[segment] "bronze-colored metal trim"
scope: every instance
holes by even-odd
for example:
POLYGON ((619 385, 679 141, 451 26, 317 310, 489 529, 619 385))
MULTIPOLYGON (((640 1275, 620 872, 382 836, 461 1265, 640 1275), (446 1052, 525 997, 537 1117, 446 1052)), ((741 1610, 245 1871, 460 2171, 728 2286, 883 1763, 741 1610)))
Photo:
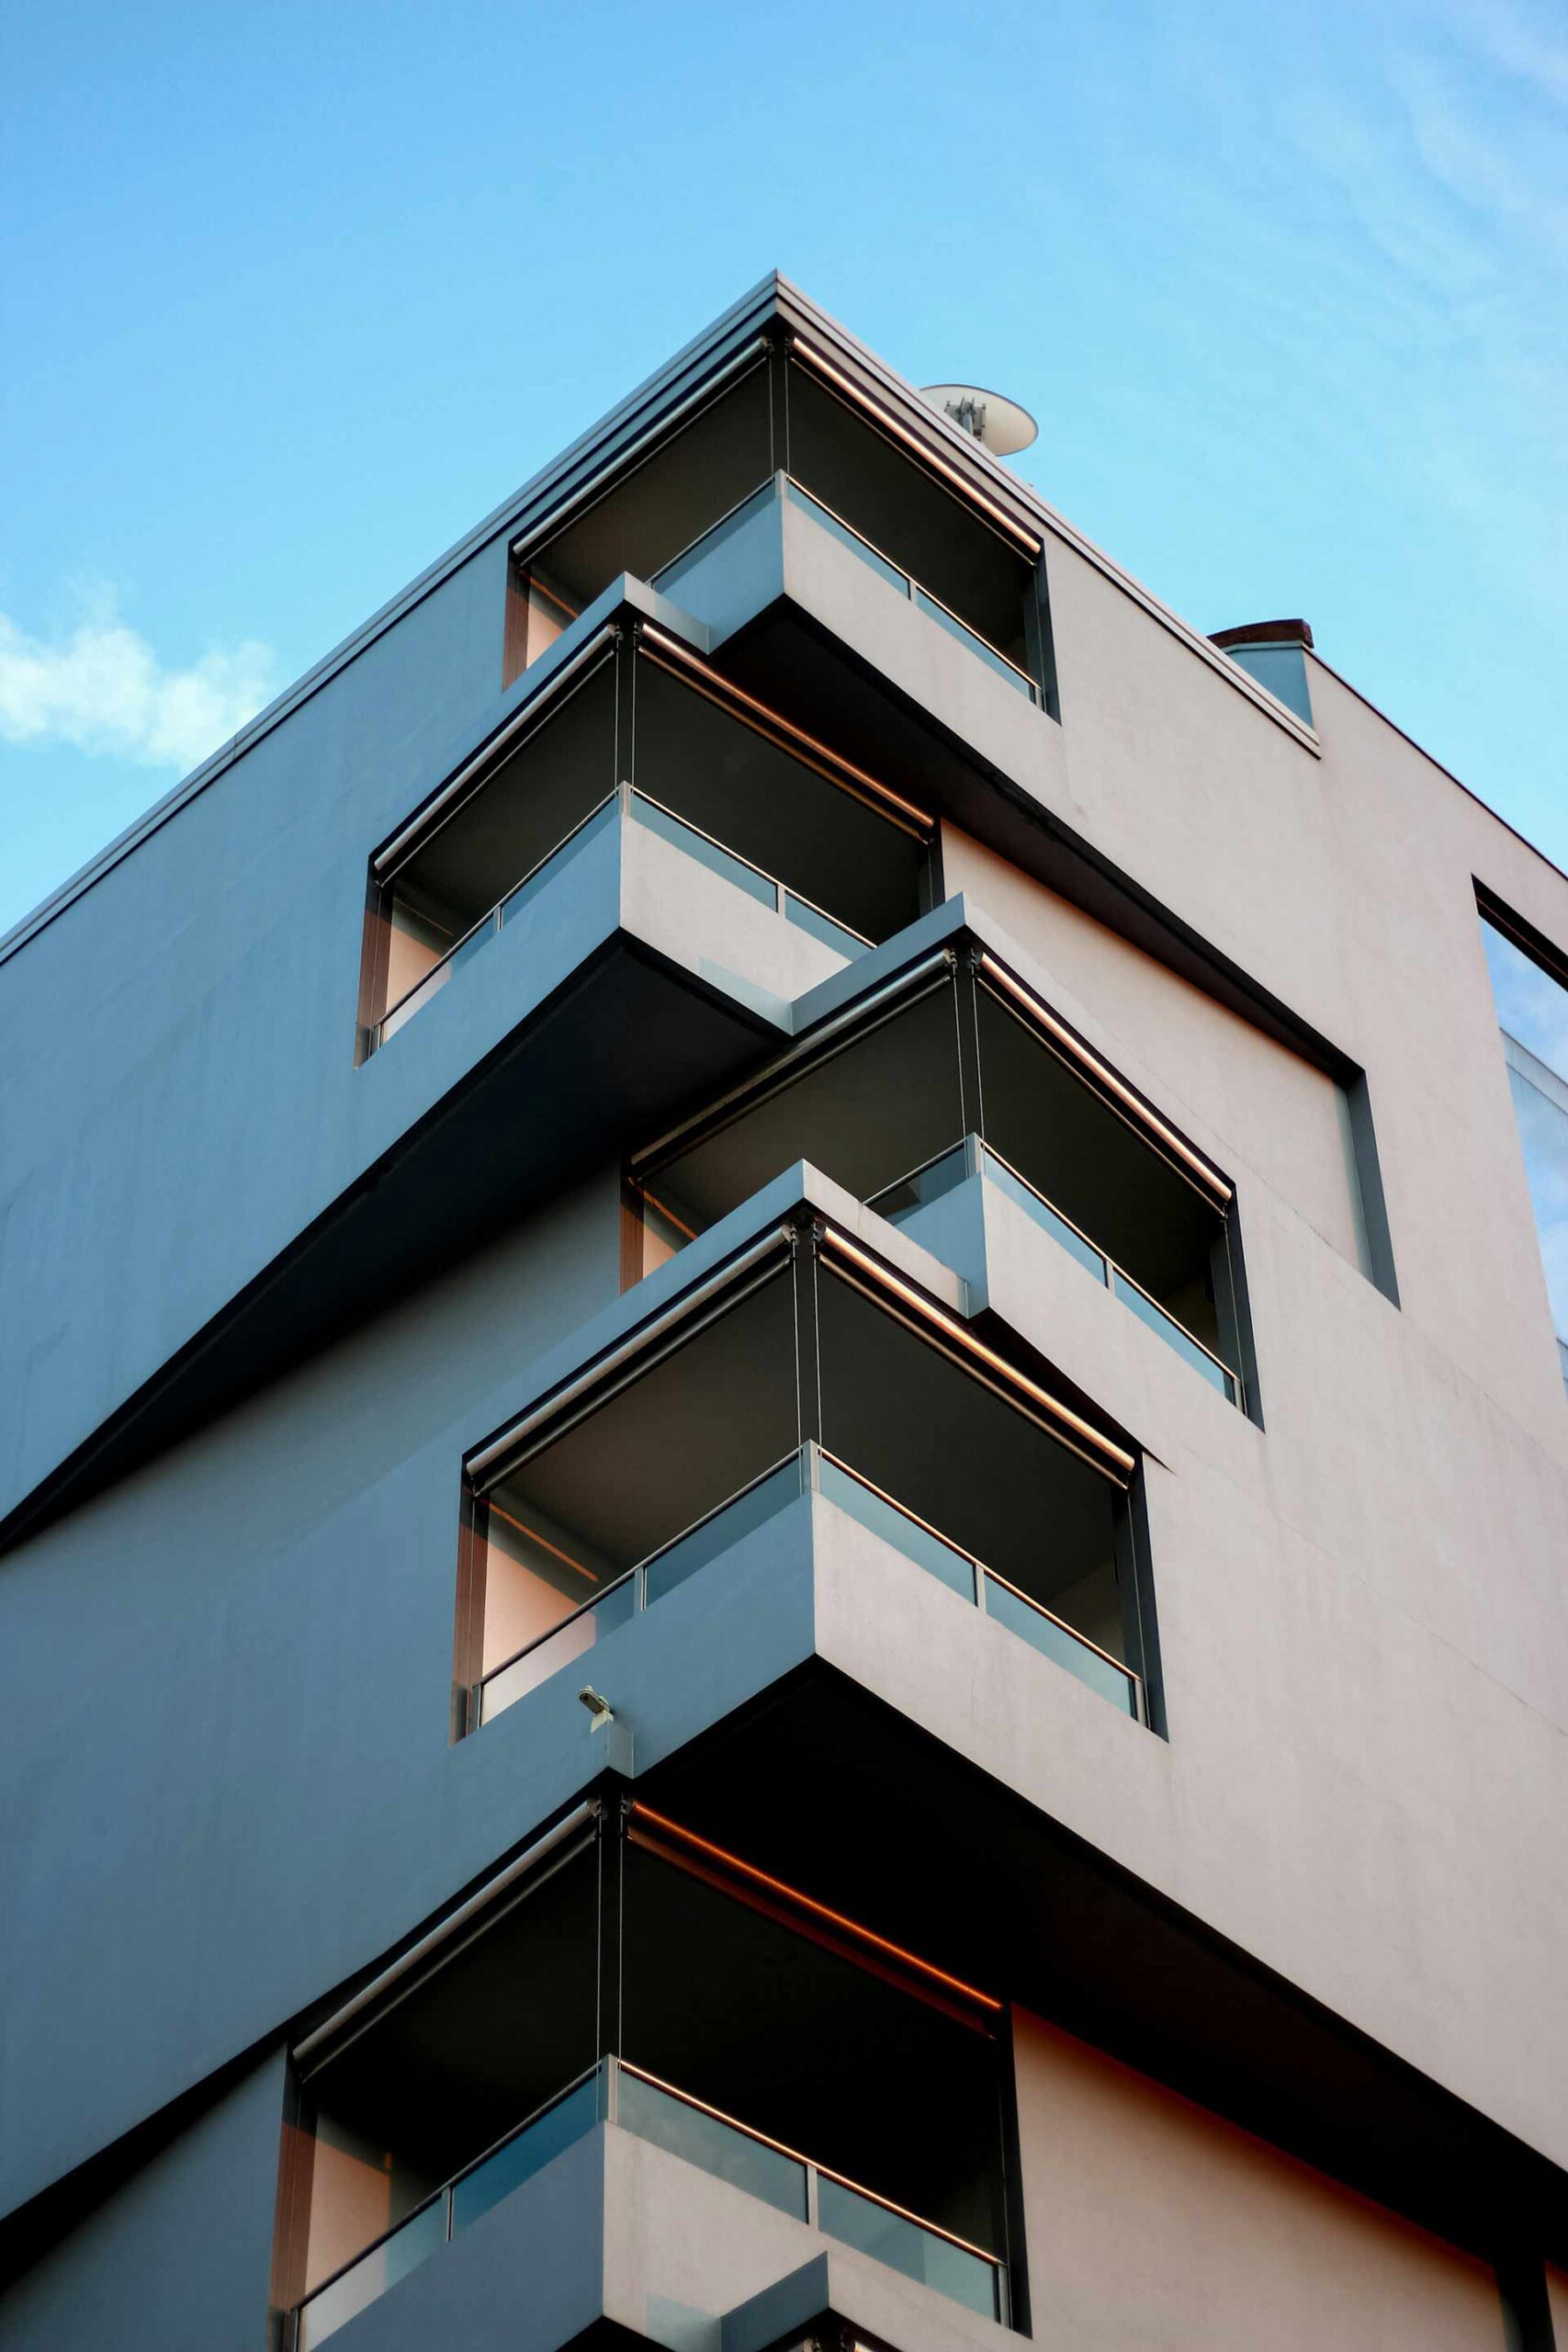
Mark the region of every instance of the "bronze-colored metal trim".
POLYGON ((837 1931, 894 1960, 908 1971, 964 1997, 989 2013, 1000 2014, 1004 2003, 814 1898, 638 1801, 631 1805, 631 1818, 647 1820, 666 1835, 716 1861, 735 1874, 772 1892, 833 1927, 837 1931))
POLYGON ((860 788, 855 797, 871 796, 884 816, 896 810, 904 829, 926 840, 935 830, 935 818, 716 671, 697 654, 652 623, 644 621, 638 628, 638 648, 668 668, 672 660, 694 674, 694 684, 711 699, 754 718, 807 752, 820 774, 845 789, 847 779, 860 788))
POLYGON ((964 503, 971 505, 1032 560, 1038 560, 1044 542, 1014 521, 1004 509, 894 416, 890 410, 872 397, 811 345, 797 336, 791 344, 791 356, 804 361, 845 398, 873 418, 879 428, 907 447, 921 463, 942 478, 964 503))
POLYGON ((868 1281, 896 1295, 905 1306, 939 1330, 951 1347, 984 1364, 994 1378, 1013 1389, 1067 1433, 1066 1442, 1120 1485, 1130 1484, 1136 1468, 1135 1457, 978 1340, 957 1320, 829 1225, 821 1233, 823 1246, 847 1259, 868 1281))
POLYGON ((978 967, 986 978, 1009 994, 1034 1023, 1045 1032, 1058 1050, 1086 1071, 1099 1087, 1111 1095, 1135 1125, 1145 1130, 1165 1157, 1177 1159, 1183 1171, 1223 1208, 1228 1208, 1234 1197, 1234 1187, 1211 1162, 1182 1139, 1140 1094, 1121 1079, 1077 1034, 987 951, 982 951, 978 967))

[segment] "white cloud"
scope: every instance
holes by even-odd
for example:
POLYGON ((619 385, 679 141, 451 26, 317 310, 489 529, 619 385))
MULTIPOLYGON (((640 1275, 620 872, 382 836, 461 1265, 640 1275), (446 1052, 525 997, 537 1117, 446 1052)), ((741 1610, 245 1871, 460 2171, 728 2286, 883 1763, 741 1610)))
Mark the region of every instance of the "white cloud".
POLYGON ((111 598, 98 598, 73 632, 51 641, 30 636, 0 613, 0 740, 19 744, 65 742, 85 752, 127 758, 140 764, 187 772, 216 750, 276 694, 274 656, 266 645, 248 639, 231 650, 212 650, 186 669, 164 668, 149 642, 118 616, 111 598))

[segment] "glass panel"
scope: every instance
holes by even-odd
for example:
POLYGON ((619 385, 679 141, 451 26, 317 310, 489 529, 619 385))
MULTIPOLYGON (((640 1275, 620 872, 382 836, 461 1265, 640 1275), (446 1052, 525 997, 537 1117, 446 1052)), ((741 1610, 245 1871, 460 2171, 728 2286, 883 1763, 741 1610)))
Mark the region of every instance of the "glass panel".
POLYGON ((910 584, 907 576, 791 479, 788 484, 788 493, 793 502, 807 512, 818 524, 906 596, 910 593, 910 584))
POLYGON ((1568 989, 1483 917, 1483 938, 1501 1028, 1560 1077, 1568 1080, 1568 989))
POLYGON ((1079 1640, 1071 1631, 989 1573, 986 1579, 985 1604, 987 1615, 1031 1644, 1036 1649, 1135 1718, 1137 1712, 1134 1679, 1124 1669, 1079 1640))
POLYGON ((308 2301, 299 2310, 298 2352, 310 2352, 446 2242, 446 2199, 443 2195, 415 2214, 400 2228, 308 2301))
POLYGON ((1017 690, 1031 700, 1035 696, 1032 683, 937 600, 930 595, 916 583, 913 590, 914 601, 919 608, 928 614, 1017 690))
POLYGON ((971 1559, 871 1489, 825 1454, 819 1458, 819 1491, 872 1532, 883 1538, 967 1600, 975 1600, 975 1567, 971 1559))
POLYGON ((810 903, 786 891, 784 895, 784 913, 789 922, 852 960, 867 952, 867 942, 834 921, 810 903))
POLYGON ((828 2176, 818 2176, 818 2223, 823 2232, 941 2292, 983 2316, 999 2318, 998 2267, 828 2176))
POLYGON ((618 2071, 617 2118, 622 2127, 799 2220, 807 2217, 806 2169, 803 2164, 726 2122, 668 2094, 623 2067, 618 2071))
POLYGON ((586 1655, 602 1639, 628 1622, 637 1611, 636 1577, 628 1575, 606 1591, 598 1601, 574 1615, 513 1661, 499 1669, 480 1687, 479 1722, 487 1723, 540 1684, 586 1655))
POLYGON ((992 1182, 1024 1211, 1103 1285, 1108 1282, 1107 1261, 1066 1220, 992 1152, 986 1153, 986 1172, 992 1182))
POLYGON ((501 902, 500 920, 502 924, 512 922, 559 875, 582 849, 610 828, 618 814, 614 796, 604 802, 501 902))
POLYGON ((492 917, 487 917, 441 961, 384 1019, 380 1025, 379 1042, 384 1044, 421 1008, 444 988, 455 972, 470 961, 494 934, 495 924, 492 917))
POLYGON ((963 1142, 874 1196, 866 1204, 892 1223, 898 1224, 919 1209, 954 1189, 970 1172, 966 1143, 963 1142))
POLYGON ((1535 1079, 1519 1067, 1519 1048, 1510 1043, 1508 1077, 1525 1162, 1528 1184, 1537 1224, 1550 1301, 1560 1342, 1568 1332, 1568 1091, 1537 1061, 1535 1079))
POLYGON ((1141 1319, 1231 1402, 1235 1402, 1236 1385, 1232 1374, 1213 1358, 1169 1316, 1117 1269, 1112 1269, 1112 1287, 1117 1296, 1124 1301, 1141 1319))
POLYGON ((772 910, 777 910, 778 891, 773 880, 640 794, 632 795, 632 813, 640 824, 772 910))
POLYGON ((796 1454, 649 1561, 646 1566, 646 1605, 649 1606, 778 1512, 801 1491, 801 1461, 796 1454))
POLYGON ((527 2180, 585 2133, 598 2119, 599 2077, 597 2072, 530 2122, 476 2167, 455 2183, 451 2190, 453 2235, 527 2180))

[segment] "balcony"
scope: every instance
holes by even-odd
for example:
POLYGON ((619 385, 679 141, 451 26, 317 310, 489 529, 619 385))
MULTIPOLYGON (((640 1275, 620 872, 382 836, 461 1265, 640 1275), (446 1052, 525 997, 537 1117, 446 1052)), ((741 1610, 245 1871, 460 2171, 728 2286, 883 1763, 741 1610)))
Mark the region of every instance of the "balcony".
MULTIPOLYGON (((705 2175, 797 2225, 781 2276, 827 2237, 918 2285, 936 2318, 945 2304, 1005 2325, 1010 2316, 1009 2188, 1001 2167, 998 2103, 1005 2096, 998 2001, 640 1803, 584 1808, 457 1921, 412 1975, 394 1962, 380 1997, 360 1998, 300 2044, 298 2120, 285 2128, 278 2258, 291 2352, 311 2352, 601 2128, 664 2152, 686 2173, 705 2175)), ((728 2292, 716 2268, 705 2299, 722 2312, 728 2292)))
POLYGON ((826 356, 806 343, 748 355, 677 421, 584 490, 513 548, 507 626, 506 679, 537 662, 619 573, 648 581, 707 618, 706 605, 682 597, 681 584, 738 537, 757 503, 786 496, 1022 695, 1049 708, 1054 699, 1037 535, 1015 519, 956 457, 923 441, 826 356))
POLYGON ((667 845, 686 863, 652 899, 680 907, 687 925, 697 910, 711 910, 716 955, 783 1005, 916 918, 931 893, 927 870, 932 822, 911 802, 729 685, 678 638, 640 619, 605 627, 563 664, 485 752, 446 785, 373 858, 361 993, 362 1051, 381 1049, 509 927, 532 917, 577 861, 616 827, 667 845), (773 920, 759 931, 757 909, 773 920))
POLYGON ((592 1651, 804 1497, 843 1515, 1136 1722, 1155 1720, 1147 1683, 1154 1612, 1131 1491, 1135 1457, 1034 1374, 978 1343, 961 1322, 833 1227, 775 1229, 468 1459, 469 1493, 461 1550, 457 1646, 464 1725, 475 1731, 566 1669, 591 1668, 592 1651))
POLYGON ((1241 1261, 1231 1183, 996 957, 982 950, 966 957, 935 956, 896 988, 878 991, 860 1022, 840 1018, 819 1049, 807 1040, 773 1068, 634 1157, 628 1181, 628 1273, 645 1272, 749 1197, 784 1167, 804 1157, 973 1280, 980 1276, 974 1204, 960 1197, 966 1180, 984 1178, 1227 1403, 1256 1409, 1241 1261))

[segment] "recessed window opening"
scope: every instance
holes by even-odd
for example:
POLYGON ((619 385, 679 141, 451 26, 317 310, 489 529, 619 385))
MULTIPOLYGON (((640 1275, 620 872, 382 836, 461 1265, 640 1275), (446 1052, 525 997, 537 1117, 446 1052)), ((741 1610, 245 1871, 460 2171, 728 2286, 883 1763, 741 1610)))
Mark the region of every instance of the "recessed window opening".
POLYGON ((368 1045, 384 1044, 460 970, 506 922, 519 919, 601 827, 614 820, 616 747, 615 657, 610 649, 588 671, 547 700, 533 724, 448 807, 437 806, 428 830, 417 831, 389 866, 372 872, 361 1018, 368 1045))
POLYGON ((754 1521, 799 1491, 794 1464, 799 1444, 794 1285, 785 1264, 736 1303, 706 1321, 553 1438, 531 1447, 473 1498, 461 1582, 459 1686, 471 1690, 469 1722, 482 1723, 588 1652, 634 1615, 644 1594, 631 1573, 657 1556, 658 1566, 640 1579, 659 1597, 741 1534, 740 1516, 754 1521), (767 1487, 764 1475, 784 1461, 790 1464, 789 1491, 767 1487))
POLYGON ((276 2277, 297 2352, 309 2352, 602 2122, 608 2122, 867 2253, 990 2318, 1009 2317, 1001 2003, 643 1805, 599 1807, 597 1826, 479 1915, 476 1925, 326 2041, 322 2055, 301 2044, 296 2109, 284 2132, 276 2277))
POLYGON ((595 2119, 600 1859, 593 1840, 557 1867, 545 1870, 457 1951, 376 2011, 303 2081, 297 2120, 284 2132, 286 2237, 279 2266, 284 2303, 303 2304, 296 2341, 299 2352, 317 2345, 549 2158, 595 2119), (588 2077, 588 2103, 558 2104, 561 2092, 588 2077), (512 2138, 532 2115, 540 2119, 532 2132, 512 2138))
POLYGON ((928 899, 933 825, 921 810, 864 772, 843 765, 660 633, 607 631, 604 651, 584 649, 587 670, 545 684, 536 719, 523 714, 523 732, 444 792, 373 860, 361 997, 363 1049, 385 1045, 507 925, 531 914, 585 848, 624 820, 640 856, 679 855, 725 885, 728 916, 710 894, 700 901, 710 922, 748 925, 750 947, 797 993, 915 920, 928 899))
POLYGON ((1158 1148, 1113 1100, 1081 1076, 1010 1002, 983 982, 976 993, 984 1141, 1047 1205, 1055 1209, 1130 1282, 1111 1285, 1138 1312, 1140 1293, 1238 1377, 1241 1363, 1230 1266, 1227 1211, 1175 1160, 1158 1148))
POLYGON ((646 582, 770 477, 774 463, 767 364, 760 352, 750 367, 566 517, 558 528, 513 555, 510 571, 503 685, 532 665, 576 616, 623 572, 646 582))
POLYGON ((745 861, 759 879, 774 887, 773 901, 784 918, 850 959, 913 922, 920 912, 932 826, 894 792, 883 798, 838 770, 829 754, 816 759, 753 707, 732 695, 717 675, 650 632, 640 638, 636 676, 634 785, 638 797, 745 861))
POLYGON ((1515 926, 1501 910, 1483 905, 1482 933, 1508 1070, 1508 1078, 1564 1385, 1568 1388, 1568 958, 1555 970, 1522 924, 1515 926))
POLYGON ((1076 1058, 1010 996, 977 974, 960 969, 832 1040, 818 1058, 789 1057, 776 1083, 764 1075, 742 1096, 629 1164, 625 1278, 638 1280, 798 1159, 812 1163, 942 1255, 948 1238, 935 1205, 967 1180, 982 1174, 1221 1394, 1255 1410, 1255 1398, 1243 1376, 1250 1351, 1231 1187, 1108 1069, 1076 1058))
POLYGON ((1002 2071, 995 2006, 939 1990, 852 1936, 842 1935, 666 1836, 637 1811, 633 1814, 626 1859, 623 2068, 617 2088, 622 2124, 951 2295, 987 2317, 1005 2318, 1005 2183, 1002 2162, 1002 2071))
POLYGON ((941 623, 944 611, 1039 686, 1045 683, 1039 637, 1037 564, 965 501, 807 368, 795 363, 788 377, 788 472, 804 491, 927 593, 926 609, 941 623))
POLYGON ((1147 1692, 1153 1624, 1131 1494, 1135 1458, 990 1352, 862 1252, 829 1237, 826 1256, 806 1250, 735 1298, 705 1306, 691 1337, 661 1339, 645 1365, 634 1351, 615 1365, 609 1395, 569 1395, 561 1426, 529 1417, 517 1453, 473 1472, 459 1575, 457 1665, 461 1724, 477 1729, 748 1540, 804 1495, 816 1493, 1134 1717, 1157 1721, 1147 1692))
POLYGON ((649 1272, 799 1159, 809 1161, 864 1201, 944 1151, 965 1131, 957 1035, 958 1001, 952 975, 946 971, 910 998, 793 1069, 779 1084, 762 1084, 713 1124, 700 1121, 670 1151, 633 1165, 632 1209, 647 1222, 642 1258, 629 1269, 634 1277, 649 1272))

